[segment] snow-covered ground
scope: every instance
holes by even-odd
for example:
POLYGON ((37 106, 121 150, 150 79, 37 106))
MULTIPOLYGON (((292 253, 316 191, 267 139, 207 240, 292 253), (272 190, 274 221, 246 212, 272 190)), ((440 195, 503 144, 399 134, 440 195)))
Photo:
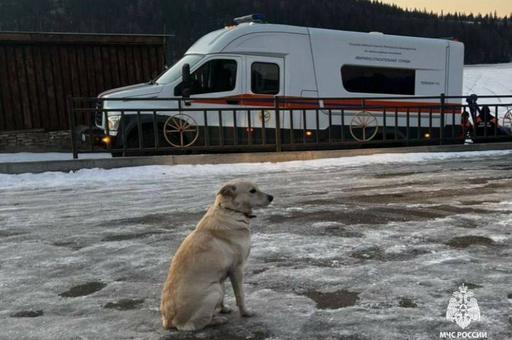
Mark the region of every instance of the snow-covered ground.
MULTIPOLYGON (((468 95, 472 94, 493 96, 498 95, 507 95, 512 96, 512 63, 503 63, 505 64, 471 65, 465 66, 464 71, 463 95, 468 95)), ((504 105, 512 103, 512 97, 507 98, 480 98, 478 101, 479 104, 491 104, 489 105, 503 104, 503 106, 497 106, 500 122, 504 115, 512 109, 512 105, 504 105)), ((496 107, 490 106, 491 112, 494 114, 496 107)))
POLYGON ((466 95, 472 94, 487 95, 512 95, 512 63, 506 63, 502 64, 467 65, 464 69, 464 77, 463 94, 466 95))
MULTIPOLYGON (((512 151, 495 151, 451 154, 395 154, 273 164, 210 165, 192 166, 156 166, 107 170, 83 170, 72 173, 0 175, 0 339, 359 339, 439 339, 439 331, 460 331, 459 326, 444 319, 450 296, 463 282, 473 291, 480 307, 482 320, 471 324, 466 330, 487 332, 490 339, 512 339, 512 233, 512 151), (161 287, 169 266, 169 258, 200 218, 222 183, 235 177, 250 178, 275 196, 275 201, 254 220, 252 250, 246 273, 247 304, 258 315, 245 320, 232 312, 229 324, 195 333, 168 332, 161 329, 158 310, 161 287)), ((227 304, 235 308, 231 286, 227 284, 227 304)))

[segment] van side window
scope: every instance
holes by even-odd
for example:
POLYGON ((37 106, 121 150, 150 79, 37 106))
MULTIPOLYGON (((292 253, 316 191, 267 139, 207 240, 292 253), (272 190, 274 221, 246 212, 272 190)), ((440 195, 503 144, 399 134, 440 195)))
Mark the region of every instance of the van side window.
MULTIPOLYGON (((191 94, 201 94, 231 91, 235 89, 236 83, 237 62, 235 60, 227 59, 215 59, 207 62, 191 74, 192 84, 191 94)), ((182 92, 183 83, 181 83, 175 87, 174 94, 176 96, 181 96, 182 92)))
POLYGON ((343 86, 348 92, 365 93, 393 94, 406 95, 415 95, 415 70, 410 69, 390 68, 365 66, 345 65, 341 67, 341 75, 343 86))
POLYGON ((256 94, 275 94, 279 93, 280 79, 279 70, 279 66, 273 63, 255 62, 251 66, 251 91, 256 94))

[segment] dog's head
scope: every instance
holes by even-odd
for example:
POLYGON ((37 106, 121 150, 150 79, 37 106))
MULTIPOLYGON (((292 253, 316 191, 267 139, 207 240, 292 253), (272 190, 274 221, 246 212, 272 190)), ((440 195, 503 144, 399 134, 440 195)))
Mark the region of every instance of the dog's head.
POLYGON ((268 206, 273 199, 273 196, 262 192, 253 182, 238 180, 226 182, 217 194, 216 202, 216 206, 219 206, 246 214, 252 214, 252 208, 260 208, 268 206))

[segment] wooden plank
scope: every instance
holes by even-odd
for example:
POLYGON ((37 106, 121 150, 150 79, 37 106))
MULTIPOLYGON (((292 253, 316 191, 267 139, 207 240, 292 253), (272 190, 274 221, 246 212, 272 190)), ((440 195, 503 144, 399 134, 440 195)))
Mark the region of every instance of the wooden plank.
POLYGON ((41 46, 31 46, 33 62, 34 62, 35 81, 38 101, 37 110, 37 114, 39 118, 41 128, 47 128, 50 114, 50 112, 47 89, 48 90, 47 83, 45 79, 44 72, 44 64, 41 53, 41 46))
POLYGON ((138 47, 132 47, 133 57, 133 68, 134 66, 136 80, 135 83, 138 83, 143 82, 142 57, 141 59, 140 51, 138 47))
POLYGON ((16 63, 16 56, 15 47, 11 46, 6 46, 6 60, 8 79, 8 87, 10 94, 13 98, 11 110, 12 110, 12 115, 14 126, 13 130, 19 130, 23 129, 23 112, 21 102, 21 96, 19 88, 19 84, 17 76, 16 63))
POLYGON ((165 64, 165 51, 163 47, 159 46, 155 47, 158 59, 158 64, 161 70, 163 71, 165 64))
POLYGON ((46 90, 49 105, 49 109, 46 124, 46 128, 54 130, 58 128, 58 118, 59 120, 58 112, 55 86, 56 86, 53 74, 53 69, 49 46, 41 46, 41 52, 43 64, 44 76, 47 92, 46 90))
POLYGON ((151 70, 151 79, 155 79, 158 74, 160 73, 160 69, 158 65, 157 55, 155 50, 153 46, 152 46, 147 49, 148 51, 149 58, 151 70))
MULTIPOLYGON (((6 124, 5 119, 6 121, 6 116, 7 114, 4 107, 3 99, 1 94, 2 90, 2 84, 0 79, 0 131, 8 130, 7 129, 6 124)), ((4 87, 5 85, 7 83, 4 83, 4 87)))
POLYGON ((129 80, 127 79, 129 78, 128 74, 128 70, 126 62, 125 48, 123 47, 116 47, 117 56, 119 73, 119 77, 121 86, 125 86, 130 84, 129 80))
POLYGON ((93 50, 92 46, 85 46, 84 49, 85 69, 86 69, 88 85, 89 91, 88 96, 92 97, 96 97, 99 93, 96 76, 96 72, 94 66, 94 61, 93 50))
POLYGON ((4 130, 15 130, 14 119, 12 115, 12 102, 11 104, 12 97, 9 90, 9 81, 8 76, 6 54, 5 47, 0 46, 0 101, 2 104, 2 119, 3 123, 1 129, 4 130))
POLYGON ((66 115, 66 99, 65 92, 63 71, 61 66, 59 57, 58 48, 51 48, 52 64, 53 73, 55 81, 56 98, 58 117, 57 125, 57 129, 67 129, 68 123, 67 125, 68 119, 66 115))
MULTIPOLYGON (((79 59, 76 46, 66 46, 67 52, 69 56, 70 62, 70 74, 72 86, 72 91, 73 97, 82 97, 83 95, 80 82, 81 72, 79 66, 79 59)), ((75 113, 75 124, 79 125, 80 124, 86 124, 87 120, 85 119, 87 114, 82 112, 83 113, 75 113)))
MULTIPOLYGON (((84 46, 71 46, 67 48, 73 49, 76 51, 77 59, 77 65, 79 74, 80 94, 78 94, 82 97, 86 97, 90 96, 89 92, 90 92, 89 88, 87 72, 86 67, 86 63, 84 50, 84 46)), ((84 112, 82 118, 84 123, 88 126, 94 126, 94 114, 93 110, 88 112, 84 112)))
POLYGON ((109 48, 107 47, 100 47, 101 53, 101 60, 103 71, 104 79, 104 83, 105 89, 111 89, 115 86, 113 86, 112 75, 112 67, 109 56, 109 48))
POLYGON ((61 45, 58 49, 58 52, 60 56, 60 63, 62 71, 65 96, 67 97, 69 95, 74 96, 75 94, 72 88, 73 84, 72 83, 72 75, 71 70, 69 50, 66 46, 61 45))
POLYGON ((88 86, 86 69, 85 64, 85 59, 83 51, 83 46, 74 46, 72 47, 68 47, 68 49, 74 49, 77 56, 78 75, 79 75, 78 79, 80 86, 80 91, 79 95, 82 97, 86 97, 89 96, 89 90, 88 86))
POLYGON ((69 76, 71 87, 71 92, 73 97, 79 97, 80 95, 79 72, 77 64, 78 60, 77 56, 76 55, 76 50, 73 48, 68 48, 67 47, 66 52, 68 56, 69 64, 69 76))
POLYGON ((109 50, 109 55, 108 53, 110 67, 112 74, 113 89, 121 86, 120 77, 119 66, 119 62, 117 56, 117 52, 116 47, 111 46, 108 50, 109 50))
POLYGON ((126 67, 128 78, 128 82, 129 84, 133 84, 137 83, 137 79, 135 73, 135 64, 133 54, 133 50, 130 46, 125 46, 124 48, 126 59, 126 67))
MULTIPOLYGON (((0 81, 0 131, 3 131, 7 129, 6 127, 6 123, 5 121, 7 113, 5 112, 3 100, 2 96, 2 85, 1 78, 0 81)), ((4 84, 3 86, 5 86, 6 83, 2 83, 4 84)), ((0 61, 1 63, 1 59, 0 57, 0 61)))
POLYGON ((32 128, 43 128, 40 116, 40 109, 39 107, 40 103, 39 94, 37 90, 37 77, 35 72, 35 68, 33 54, 33 47, 29 46, 24 46, 23 49, 25 64, 26 73, 28 88, 27 87, 30 107, 30 114, 31 118, 32 128))
POLYGON ((96 86, 98 94, 104 91, 106 87, 105 84, 103 68, 101 55, 101 51, 100 47, 95 46, 94 48, 93 46, 93 52, 94 66, 96 77, 96 86))
POLYGON ((24 52, 23 50, 23 46, 15 46, 15 59, 17 74, 17 79, 19 84, 21 107, 22 111, 23 125, 22 129, 32 129, 32 122, 31 115, 30 100, 28 92, 28 85, 26 73, 24 52))
POLYGON ((145 82, 149 81, 151 78, 151 68, 149 62, 149 57, 147 49, 143 48, 140 48, 142 62, 143 76, 143 80, 141 81, 145 82))

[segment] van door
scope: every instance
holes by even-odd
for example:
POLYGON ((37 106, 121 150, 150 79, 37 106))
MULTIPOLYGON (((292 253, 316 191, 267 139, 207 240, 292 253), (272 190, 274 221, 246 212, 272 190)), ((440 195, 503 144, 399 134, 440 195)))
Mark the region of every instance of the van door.
POLYGON ((246 132, 254 134, 253 138, 256 143, 274 143, 275 136, 269 131, 262 131, 268 128, 275 128, 274 105, 275 96, 285 96, 285 64, 283 58, 262 56, 246 56, 246 72, 247 78, 245 86, 247 90, 243 100, 244 106, 256 106, 262 108, 259 110, 252 110, 243 112, 239 112, 240 116, 240 121, 247 127, 246 132))
MULTIPOLYGON (((230 55, 212 55, 204 60, 201 64, 194 67, 191 71, 192 86, 189 100, 184 101, 183 109, 177 122, 173 126, 199 127, 196 134, 197 138, 191 145, 213 145, 232 144, 236 142, 234 128, 237 111, 241 104, 241 95, 244 90, 244 69, 243 60, 240 56, 230 55), (225 110, 214 110, 221 107, 225 110)), ((174 96, 181 96, 182 83, 174 88, 174 96)), ((169 129, 174 128, 170 125, 169 129)))

